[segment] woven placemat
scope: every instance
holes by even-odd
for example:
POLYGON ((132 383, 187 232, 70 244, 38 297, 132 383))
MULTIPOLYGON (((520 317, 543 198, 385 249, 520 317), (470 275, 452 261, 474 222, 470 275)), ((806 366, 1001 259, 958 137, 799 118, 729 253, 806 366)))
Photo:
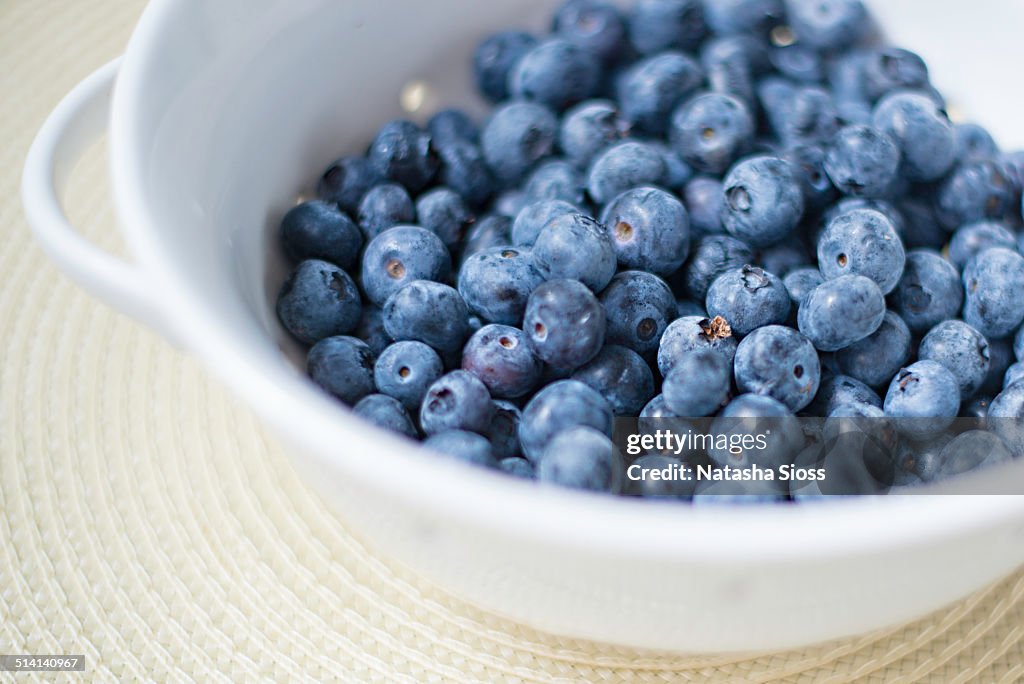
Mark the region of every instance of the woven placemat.
MULTIPOLYGON (((0 561, 0 653, 84 653, 87 672, 62 676, 65 680, 130 681, 463 681, 508 682, 577 681, 1024 682, 1024 573, 1006 579, 947 610, 899 628, 814 648, 756 657, 658 655, 547 636, 479 611, 390 564, 356 540, 294 473, 286 456, 249 413, 196 365, 154 335, 90 299, 60 275, 31 242, 17 195, 19 173, 31 137, 47 112, 75 82, 121 50, 143 4, 135 0, 3 0, 0 8, 0 199, 0 561)), ((105 159, 100 146, 77 171, 69 199, 72 216, 88 235, 110 250, 119 250, 105 179, 105 159)))

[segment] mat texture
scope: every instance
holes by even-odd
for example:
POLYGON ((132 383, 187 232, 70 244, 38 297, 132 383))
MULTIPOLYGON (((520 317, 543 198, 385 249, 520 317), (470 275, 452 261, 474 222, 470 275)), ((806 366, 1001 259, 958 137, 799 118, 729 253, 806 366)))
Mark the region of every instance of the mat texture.
MULTIPOLYGON (((90 299, 59 274, 31 242, 17 195, 19 173, 31 137, 47 112, 76 81, 121 51, 142 6, 138 0, 2 0, 0 9, 0 228, 0 653, 85 653, 87 673, 61 676, 65 681, 351 681, 616 682, 734 681, 767 682, 1024 682, 1024 573, 1011 577, 942 612, 905 626, 829 645, 758 657, 683 657, 631 652, 595 644, 557 639, 481 612, 439 591, 365 548, 297 477, 284 454, 242 405, 232 399, 195 364, 147 331, 90 299)), ((73 217, 86 233, 110 250, 119 250, 106 185, 101 147, 77 171, 69 199, 73 217)))

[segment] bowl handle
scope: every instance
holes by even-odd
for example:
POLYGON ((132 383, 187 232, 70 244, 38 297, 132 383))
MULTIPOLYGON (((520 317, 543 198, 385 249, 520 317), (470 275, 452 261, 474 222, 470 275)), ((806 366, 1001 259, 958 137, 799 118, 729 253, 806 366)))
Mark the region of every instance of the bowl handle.
POLYGON ((21 192, 27 218, 37 242, 62 271, 86 291, 116 309, 146 324, 173 342, 176 336, 165 323, 153 292, 138 266, 107 253, 87 240, 70 224, 64 209, 62 198, 72 171, 84 152, 107 129, 112 91, 120 65, 118 58, 95 71, 72 89, 48 116, 30 147, 23 171, 21 192))

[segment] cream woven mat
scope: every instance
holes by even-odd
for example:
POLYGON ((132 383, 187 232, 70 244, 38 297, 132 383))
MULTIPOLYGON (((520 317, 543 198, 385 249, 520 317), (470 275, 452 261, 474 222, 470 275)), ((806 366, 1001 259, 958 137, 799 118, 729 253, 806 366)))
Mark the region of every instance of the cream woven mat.
MULTIPOLYGON (((758 657, 680 657, 636 652, 554 638, 481 612, 447 595, 373 554, 351 534, 297 478, 283 452, 246 411, 195 365, 149 332, 91 300, 56 272, 30 240, 17 196, 19 173, 31 137, 49 108, 81 77, 121 51, 143 3, 108 0, 1 0, 0 13, 0 296, 0 653, 85 653, 87 673, 61 676, 65 681, 354 681, 613 682, 738 681, 761 682, 1024 681, 1024 573, 1000 582, 950 609, 900 628, 815 648, 758 657)), ((73 216, 86 233, 108 248, 119 249, 104 178, 104 159, 100 150, 82 163, 69 199, 73 216)))

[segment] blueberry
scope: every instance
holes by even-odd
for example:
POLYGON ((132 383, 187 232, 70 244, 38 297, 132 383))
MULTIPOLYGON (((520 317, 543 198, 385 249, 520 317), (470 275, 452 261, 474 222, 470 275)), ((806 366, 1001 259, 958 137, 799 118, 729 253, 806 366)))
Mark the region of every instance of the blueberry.
POLYGON ((887 311, 880 327, 871 335, 837 352, 836 357, 839 367, 843 373, 874 387, 885 386, 898 371, 909 359, 911 352, 911 333, 903 319, 897 314, 891 311, 887 311))
POLYGON ((989 408, 992 401, 992 397, 986 396, 976 396, 961 407, 960 417, 968 418, 972 419, 972 423, 981 426, 985 426, 989 408))
POLYGON ((686 480, 681 478, 663 477, 661 473, 679 473, 685 464, 676 457, 657 454, 640 456, 628 467, 625 491, 627 495, 648 498, 659 498, 674 499, 692 496, 697 484, 695 480, 686 480))
POLYGON ((902 277, 891 295, 893 308, 903 319, 912 331, 924 332, 943 320, 957 316, 963 303, 964 291, 956 268, 936 253, 929 250, 919 249, 908 252, 902 277))
MULTIPOLYGON (((520 427, 520 439, 526 458, 536 464, 553 438, 558 434, 576 426, 590 427, 608 436, 612 435, 613 415, 611 407, 601 395, 584 383, 574 380, 562 380, 551 383, 535 394, 524 407, 520 427)), ((575 445, 567 451, 576 451, 575 445)))
POLYGON ((394 340, 417 340, 427 344, 440 352, 448 352, 460 349, 467 333, 469 312, 463 299, 456 290, 444 284, 423 280, 415 280, 405 285, 390 296, 383 307, 385 329, 394 340))
POLYGON ((689 254, 689 217, 683 204, 672 194, 654 187, 642 187, 629 190, 619 195, 606 205, 601 216, 601 222, 606 226, 619 263, 624 268, 642 269, 664 277, 680 269, 689 254))
POLYGON ((963 319, 987 337, 999 339, 1012 334, 1024 319, 1024 298, 1020 297, 1024 289, 1024 256, 1015 251, 1000 247, 994 247, 980 253, 969 261, 964 269, 962 277, 965 294, 963 319))
POLYGON ((535 478, 535 473, 533 465, 524 458, 516 457, 507 457, 499 460, 499 467, 502 471, 519 478, 531 480, 535 478))
POLYGON ((705 72, 709 90, 719 94, 732 96, 745 103, 752 113, 756 111, 755 62, 759 61, 758 55, 763 49, 765 61, 768 61, 767 52, 760 40, 748 35, 735 35, 710 39, 701 47, 700 60, 705 72))
POLYGON ((863 101, 855 101, 838 99, 836 102, 836 111, 841 125, 870 125, 872 120, 872 109, 870 105, 863 101))
POLYGON ((917 441, 904 440, 899 445, 895 458, 894 484, 899 486, 912 485, 918 485, 935 481, 940 476, 940 456, 942 451, 952 438, 948 433, 939 433, 938 435, 917 441))
POLYGON ((704 302, 708 290, 715 279, 723 273, 753 262, 754 256, 749 246, 744 242, 726 235, 711 235, 700 239, 696 244, 687 263, 684 267, 684 274, 686 291, 694 299, 704 302))
POLYGON ((663 136, 667 130, 669 117, 674 108, 702 85, 703 77, 700 65, 692 58, 680 52, 669 51, 660 53, 637 62, 620 76, 617 83, 617 99, 623 116, 638 132, 653 136, 663 136))
MULTIPOLYGON (((866 50, 854 49, 838 55, 833 60, 829 66, 827 81, 840 107, 857 110, 866 115, 866 119, 855 123, 868 123, 871 117, 871 102, 866 93, 864 82, 864 70, 868 57, 866 50)), ((812 5, 814 0, 805 0, 812 5)))
POLYGON ((808 294, 824 281, 818 268, 814 267, 802 267, 790 271, 783 279, 783 283, 794 306, 799 307, 808 294))
POLYGON ((876 100, 886 94, 896 90, 905 90, 926 89, 929 85, 928 69, 921 57, 911 51, 895 47, 883 47, 868 52, 863 65, 863 74, 865 94, 872 100, 876 100))
POLYGON ((615 276, 599 297, 607 319, 606 341, 611 344, 624 346, 644 356, 654 353, 658 349, 660 337, 677 314, 676 301, 668 285, 655 275, 640 271, 623 271, 615 276))
POLYGON ((830 415, 837 407, 847 404, 865 404, 881 408, 883 403, 881 398, 869 387, 861 381, 847 375, 833 375, 822 379, 817 393, 809 409, 816 415, 830 415))
POLYGON ((1014 336, 1012 350, 1017 361, 1024 361, 1024 327, 1021 327, 1014 336))
POLYGON ((682 197, 690 219, 691 233, 695 236, 701 236, 709 234, 721 234, 724 230, 721 220, 723 199, 722 184, 718 179, 705 176, 699 176, 690 180, 683 189, 682 197))
POLYGON ((850 197, 845 197, 836 202, 823 213, 821 219, 821 226, 823 227, 840 215, 859 209, 868 209, 876 211, 884 215, 894 227, 898 235, 903 236, 908 232, 907 222, 901 210, 887 200, 850 197))
POLYGON ((941 479, 965 473, 980 468, 988 467, 1010 461, 1012 456, 1005 442, 997 435, 985 430, 969 430, 954 437, 940 452, 938 472, 941 479))
POLYGON ((820 211, 834 202, 838 194, 825 170, 825 163, 826 151, 823 146, 798 144, 785 152, 783 158, 793 166, 802 189, 805 202, 805 208, 808 212, 815 211, 820 211))
POLYGON ((310 258, 322 259, 346 269, 351 268, 358 258, 364 240, 357 226, 334 204, 318 200, 300 203, 287 212, 283 218, 280 227, 282 244, 287 255, 295 262, 310 258))
POLYGON ((789 295, 782 282, 778 277, 757 267, 746 265, 739 269, 726 272, 716 278, 707 292, 706 307, 709 317, 721 316, 728 321, 734 333, 740 336, 747 335, 755 329, 767 325, 784 322, 789 314, 791 304, 789 295))
POLYGON ((749 149, 752 143, 755 129, 754 120, 746 104, 731 95, 719 93, 706 93, 690 99, 676 109, 671 115, 668 135, 671 146, 686 162, 700 172, 720 174, 749 149))
POLYGON ((439 236, 446 246, 452 247, 460 243, 468 226, 474 221, 474 217, 459 194, 448 188, 438 187, 420 195, 415 202, 416 215, 420 225, 439 236))
POLYGON ((474 222, 466 233, 466 240, 462 248, 461 258, 463 264, 473 255, 492 248, 506 246, 512 244, 511 230, 512 226, 512 221, 509 217, 498 214, 489 214, 474 222))
POLYGON ((1013 454, 1019 457, 1024 451, 1024 383, 1019 382, 1010 385, 1001 391, 993 400, 989 408, 986 425, 1002 438, 1013 454))
POLYGON ((862 0, 786 0, 787 20, 799 42, 823 50, 836 50, 845 48, 858 41, 869 29, 870 21, 862 0))
POLYGON ((534 101, 559 111, 593 96, 601 83, 601 65, 595 54, 588 49, 559 37, 553 37, 542 41, 525 52, 509 73, 508 89, 511 97, 534 101))
MULTIPOLYGON (((819 445, 821 460, 816 464, 827 473, 821 481, 809 483, 826 495, 874 495, 886 493, 894 479, 895 468, 893 458, 895 448, 891 448, 878 438, 878 428, 874 426, 878 419, 873 416, 835 417, 826 424, 838 423, 851 428, 839 433, 834 438, 819 445)), ((875 413, 870 407, 868 412, 875 413)))
POLYGON ((1004 376, 1012 362, 1012 348, 1009 340, 995 339, 989 338, 989 371, 980 391, 992 395, 998 394, 1003 387, 1004 376))
POLYGON ((388 228, 371 240, 364 253, 362 263, 361 283, 368 299, 377 306, 383 306, 388 297, 406 284, 415 280, 443 281, 447 278, 451 269, 451 261, 448 251, 436 234, 418 226, 405 225, 388 228))
POLYGON ((741 391, 769 396, 783 403, 792 411, 799 411, 812 402, 819 388, 821 369, 817 353, 810 341, 792 328, 776 325, 769 325, 754 331, 738 345, 734 362, 735 373, 737 385, 741 391))
POLYGON ((462 367, 480 379, 495 398, 517 398, 525 395, 535 387, 541 378, 542 363, 531 351, 522 330, 506 325, 489 324, 484 326, 470 338, 463 350, 462 367))
POLYGON ((457 429, 442 431, 430 436, 422 443, 424 447, 445 457, 452 458, 467 463, 488 468, 498 468, 498 463, 493 454, 490 443, 485 437, 475 433, 457 429))
POLYGON ((946 367, 933 360, 922 360, 914 363, 899 371, 890 383, 883 406, 886 415, 898 419, 897 428, 909 437, 919 439, 933 435, 947 428, 959 412, 960 392, 956 377, 946 367))
POLYGON ((439 378, 428 388, 420 408, 420 423, 424 432, 429 435, 448 430, 465 430, 482 434, 486 434, 494 413, 494 408, 489 392, 483 382, 470 372, 463 370, 455 370, 439 378))
POLYGON ((1008 387, 1024 378, 1024 363, 1020 362, 1016 362, 1008 367, 1004 375, 1003 384, 1004 387, 1008 387))
POLYGON ((693 301, 685 299, 677 299, 677 316, 681 317, 686 316, 696 316, 699 318, 707 318, 707 313, 705 307, 693 301))
POLYGON ((492 205, 493 211, 498 214, 512 218, 516 217, 523 209, 529 205, 531 200, 524 191, 517 189, 510 189, 502 192, 494 198, 492 205))
POLYGON ((724 180, 723 189, 724 201, 722 219, 724 227, 729 234, 756 246, 766 246, 782 240, 793 231, 803 214, 804 206, 802 188, 791 164, 779 158, 763 156, 746 159, 733 166, 724 180))
POLYGON ((984 128, 976 124, 968 123, 961 123, 954 126, 957 154, 957 160, 962 161, 975 161, 987 159, 997 159, 1000 155, 1000 150, 989 132, 984 128))
POLYGON ((775 274, 784 275, 796 269, 806 267, 815 262, 801 241, 794 240, 787 242, 779 243, 760 250, 757 254, 757 263, 762 269, 775 274))
POLYGON ((887 456, 890 460, 893 455, 892 451, 898 445, 899 437, 892 420, 885 417, 884 411, 877 405, 860 402, 839 404, 830 412, 822 427, 822 441, 827 442, 834 440, 845 433, 860 432, 868 435, 880 446, 886 447, 890 452, 887 456))
POLYGON ((770 53, 771 62, 777 71, 783 76, 796 82, 810 84, 820 83, 825 78, 825 63, 820 53, 814 49, 798 43, 794 43, 773 48, 770 53))
POLYGON ((597 356, 572 374, 571 379, 583 382, 601 394, 608 402, 617 416, 636 416, 654 395, 654 379, 652 371, 645 360, 632 349, 616 345, 606 345, 597 356))
POLYGON ((605 435, 590 427, 581 426, 568 429, 552 438, 536 463, 536 478, 539 482, 548 483, 570 488, 592 491, 613 491, 621 480, 621 458, 613 442, 605 435))
POLYGON ((986 160, 964 162, 953 169, 952 173, 943 181, 937 192, 936 201, 937 215, 948 229, 953 229, 966 223, 987 219, 1000 219, 1008 215, 1015 200, 1015 190, 1012 183, 998 163, 986 160))
POLYGON ((620 54, 626 39, 626 30, 625 19, 614 5, 598 0, 566 0, 555 13, 553 24, 554 31, 561 37, 593 53, 605 62, 614 61, 620 54))
POLYGON ((869 336, 879 328, 884 318, 886 309, 884 296, 874 281, 866 277, 857 275, 844 275, 823 283, 810 292, 798 310, 798 325, 800 332, 810 339, 816 348, 823 351, 836 351, 849 346, 869 336))
POLYGON ((667 188, 678 193, 693 176, 695 172, 670 146, 658 141, 648 143, 662 154, 666 169, 662 185, 667 188))
POLYGON ((928 96, 917 92, 895 92, 881 99, 872 113, 872 126, 892 138, 899 148, 901 155, 901 175, 912 181, 926 182, 936 180, 945 174, 954 163, 956 154, 955 137, 952 125, 948 118, 928 96))
POLYGON ((511 230, 512 243, 519 246, 532 247, 543 229, 554 219, 564 215, 580 213, 580 208, 563 200, 551 199, 534 202, 526 205, 515 217, 511 230))
POLYGON ((438 178, 443 185, 455 191, 471 206, 478 207, 488 200, 494 192, 496 184, 480 146, 462 139, 456 139, 437 144, 438 155, 441 161, 438 178))
POLYGON ((528 464, 522 457, 519 439, 519 427, 521 420, 521 411, 516 405, 508 401, 500 400, 494 400, 494 415, 491 420, 487 433, 489 439, 496 458, 503 459, 514 457, 528 464))
POLYGON ((412 193, 417 193, 429 184, 437 172, 439 161, 436 150, 432 144, 430 135, 412 122, 403 120, 395 120, 384 125, 371 144, 367 156, 377 173, 402 184, 412 193))
POLYGON ((374 355, 380 354, 392 341, 384 326, 382 308, 370 305, 363 308, 359 322, 352 334, 367 343, 374 355))
POLYGON ((665 418, 676 418, 675 414, 669 409, 662 394, 658 394, 649 401, 642 409, 639 416, 638 426, 642 431, 646 432, 658 429, 661 424, 661 420, 665 418))
POLYGON ((279 293, 276 307, 279 320, 288 332, 298 340, 307 344, 312 344, 324 338, 351 332, 358 324, 361 314, 360 296, 355 284, 347 273, 333 264, 320 260, 308 259, 298 264, 286 280, 279 293))
POLYGON ((371 240, 385 230, 395 225, 412 223, 415 217, 415 209, 411 198, 405 188, 395 183, 385 183, 373 187, 364 196, 360 204, 358 214, 358 222, 367 240, 371 240))
POLYGON ((461 140, 475 144, 479 143, 479 127, 465 111, 455 108, 449 108, 438 111, 430 118, 427 124, 427 130, 436 146, 440 146, 454 140, 461 140))
POLYGON ((325 170, 318 183, 317 196, 323 201, 336 203, 343 211, 353 214, 357 213, 363 195, 372 187, 382 180, 369 160, 363 157, 344 157, 335 161, 325 170))
POLYGON ((552 153, 558 130, 558 122, 552 111, 541 105, 531 102, 514 101, 497 106, 481 132, 481 149, 489 167, 500 184, 510 186, 518 183, 535 164, 552 153))
POLYGON ((733 336, 728 323, 721 317, 710 319, 697 316, 684 316, 673 321, 665 330, 661 337, 657 357, 657 365, 662 376, 667 377, 679 359, 693 351, 700 350, 710 350, 718 354, 731 365, 736 352, 737 340, 733 336))
POLYGON ((906 249, 918 249, 922 248, 935 251, 941 250, 948 239, 947 232, 938 219, 931 199, 918 196, 905 197, 898 201, 898 210, 903 219, 904 229, 897 228, 901 233, 906 249))
POLYGON ((556 368, 565 369, 577 368, 596 356, 605 341, 606 319, 604 308, 590 290, 577 280, 551 280, 540 285, 530 294, 525 312, 523 326, 529 346, 537 357, 556 368))
POLYGON ((396 398, 383 394, 369 394, 361 399, 352 409, 355 414, 385 429, 415 438, 419 435, 407 410, 396 398))
POLYGON ((671 412, 680 416, 708 416, 714 414, 728 401, 731 384, 731 374, 729 365, 722 355, 709 350, 695 350, 684 354, 677 358, 670 373, 665 377, 663 388, 664 402, 671 412))
POLYGON ((529 249, 508 247, 488 248, 467 258, 459 274, 458 289, 470 309, 488 322, 510 325, 517 325, 521 322, 529 295, 544 279, 536 267, 532 253, 529 249))
POLYGON ((608 283, 616 271, 616 253, 606 228, 599 222, 584 214, 574 213, 559 216, 549 221, 537 237, 532 253, 537 270, 546 280, 565 279, 578 280, 595 292, 600 292, 608 283))
POLYGON ((372 351, 363 341, 353 337, 343 336, 336 336, 322 339, 310 349, 307 358, 307 372, 314 382, 328 392, 347 404, 352 405, 365 396, 374 392, 374 382, 373 378, 374 362, 372 351))
POLYGON ((537 166, 527 179, 524 187, 527 195, 531 200, 562 200, 577 205, 582 204, 585 200, 585 183, 581 172, 570 163, 562 159, 550 159, 537 166))
POLYGON ((414 341, 400 341, 389 345, 379 354, 374 369, 374 382, 378 391, 399 400, 408 410, 415 410, 419 408, 429 386, 443 374, 444 370, 442 360, 432 348, 422 342, 414 341))
POLYGON ((559 135, 559 146, 568 159, 580 168, 586 168, 599 152, 626 136, 629 130, 629 124, 623 118, 615 104, 607 100, 588 100, 577 105, 566 112, 562 119, 559 135))
POLYGON ((989 345, 984 336, 970 325, 958 320, 947 320, 938 324, 929 331, 921 341, 918 353, 918 359, 936 361, 951 371, 957 380, 961 399, 966 401, 975 394, 985 379, 989 368, 989 345))
POLYGON ((780 21, 785 13, 781 0, 717 0, 705 4, 707 22, 714 32, 721 34, 728 34, 764 31, 780 21))
POLYGON ((767 43, 761 38, 748 34, 741 35, 722 36, 708 40, 700 49, 700 64, 705 70, 709 89, 714 92, 732 96, 740 100, 749 107, 752 115, 757 113, 758 106, 756 80, 772 69, 767 43))
POLYGON ((781 107, 768 110, 767 114, 773 128, 780 140, 785 146, 806 145, 820 145, 829 143, 839 128, 838 114, 832 99, 828 92, 817 86, 796 87, 781 107))
POLYGON ((756 464, 764 468, 776 469, 784 463, 792 462, 796 454, 803 448, 805 440, 801 425, 785 405, 769 396, 754 394, 742 394, 732 399, 712 423, 709 433, 716 436, 714 443, 708 446, 708 455, 716 465, 746 468, 756 464), (763 433, 766 448, 762 448, 750 438, 763 433))
POLYGON ((707 33, 704 17, 704 9, 702 0, 638 0, 632 4, 629 12, 628 33, 631 44, 640 54, 647 55, 671 49, 691 50, 697 47, 707 33))
POLYGON ((625 190, 644 185, 660 185, 665 179, 667 171, 664 155, 653 145, 635 141, 626 141, 614 145, 606 149, 595 158, 588 171, 587 188, 592 200, 601 204, 607 202, 625 190))
POLYGON ((900 280, 906 261, 906 257, 902 243, 892 223, 881 213, 868 209, 858 209, 838 215, 831 220, 820 237, 817 246, 818 266, 826 280, 850 274, 865 276, 873 280, 885 295, 891 292, 900 280))
POLYGON ((1013 250, 1018 246, 1014 234, 1002 223, 986 221, 981 221, 962 226, 955 231, 949 243, 948 258, 958 269, 962 269, 970 259, 985 249, 992 247, 1003 247, 1013 250))
POLYGON ((861 197, 882 197, 886 195, 896 178, 900 157, 899 150, 891 138, 875 129, 865 125, 854 125, 843 128, 835 135, 825 161, 825 169, 835 186, 846 195, 861 197))
POLYGON ((537 44, 537 39, 530 34, 520 31, 504 31, 492 35, 479 44, 473 56, 473 67, 476 84, 480 92, 494 103, 504 99, 508 96, 508 76, 514 66, 525 53, 537 44))

